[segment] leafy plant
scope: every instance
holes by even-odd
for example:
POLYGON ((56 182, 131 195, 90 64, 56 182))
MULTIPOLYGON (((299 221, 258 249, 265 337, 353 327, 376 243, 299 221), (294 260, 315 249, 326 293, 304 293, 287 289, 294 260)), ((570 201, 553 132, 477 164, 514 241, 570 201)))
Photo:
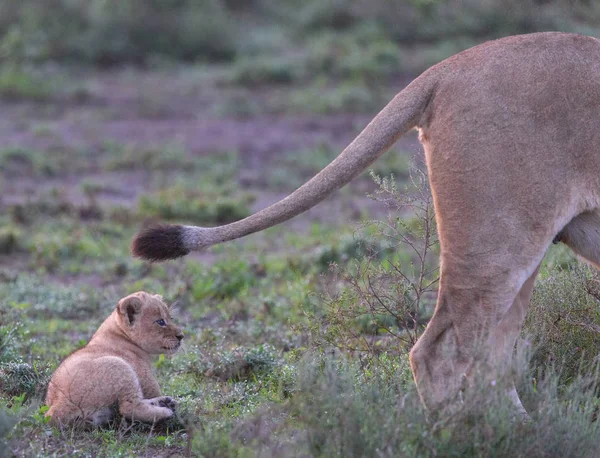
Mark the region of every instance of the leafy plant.
POLYGON ((600 278, 595 270, 584 265, 578 264, 565 269, 556 268, 548 272, 543 272, 534 290, 529 310, 521 333, 535 351, 531 362, 543 372, 554 370, 560 371, 560 385, 565 385, 577 378, 579 374, 589 372, 600 360, 600 312, 598 305, 600 298, 600 278))
POLYGON ((312 326, 313 337, 319 342, 323 342, 340 348, 358 352, 367 357, 374 357, 389 347, 395 348, 400 342, 408 348, 414 344, 423 330, 434 303, 438 276, 438 268, 436 252, 438 245, 432 199, 425 173, 417 169, 412 169, 412 188, 399 191, 393 178, 381 178, 373 174, 373 179, 379 187, 372 197, 382 202, 392 210, 386 220, 376 220, 365 223, 362 230, 369 229, 373 239, 380 242, 367 245, 365 257, 344 268, 332 263, 332 270, 337 276, 335 280, 341 285, 341 290, 332 292, 325 300, 322 322, 312 326), (392 247, 399 253, 408 253, 403 256, 390 254, 392 247), (399 216, 404 214, 414 215, 410 218, 399 216))

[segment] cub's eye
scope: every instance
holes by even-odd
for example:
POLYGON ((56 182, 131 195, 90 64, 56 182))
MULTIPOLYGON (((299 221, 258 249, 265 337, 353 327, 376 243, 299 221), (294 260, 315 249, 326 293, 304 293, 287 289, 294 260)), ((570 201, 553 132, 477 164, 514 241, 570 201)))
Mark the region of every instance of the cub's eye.
POLYGON ((162 327, 166 326, 166 322, 162 319, 158 319, 160 320, 156 320, 155 323, 156 323, 160 326, 162 327))

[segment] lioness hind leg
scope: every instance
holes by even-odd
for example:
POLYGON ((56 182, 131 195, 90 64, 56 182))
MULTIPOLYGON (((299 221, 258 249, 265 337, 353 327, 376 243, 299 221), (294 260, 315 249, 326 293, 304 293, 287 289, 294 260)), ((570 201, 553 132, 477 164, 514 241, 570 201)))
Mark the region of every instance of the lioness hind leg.
MULTIPOLYGON (((455 265, 445 259, 442 265, 439 294, 435 312, 425 331, 410 353, 411 366, 419 394, 425 406, 431 411, 436 411, 453 402, 463 386, 464 382, 479 374, 478 364, 482 363, 500 377, 510 362, 512 347, 520 329, 524 312, 537 271, 538 260, 527 268, 522 267, 514 274, 503 268, 497 269, 492 261, 485 269, 458 269, 460 263, 455 265), (519 277, 529 280, 519 281, 519 277)), ((517 395, 515 402, 520 406, 517 395)))
MULTIPOLYGON (((542 264, 540 264, 522 287, 510 308, 493 331, 491 342, 492 346, 495 350, 495 354, 499 371, 502 374, 508 373, 510 369, 515 345, 520 333, 521 328, 527 311, 537 275, 542 264)), ((517 410, 522 415, 526 417, 527 413, 521 402, 514 385, 514 380, 510 380, 509 385, 509 396, 513 402, 517 410)))
POLYGON ((582 213, 578 215, 570 221, 556 237, 554 241, 559 241, 564 243, 568 246, 577 254, 594 265, 596 268, 600 268, 600 210, 595 210, 582 213))

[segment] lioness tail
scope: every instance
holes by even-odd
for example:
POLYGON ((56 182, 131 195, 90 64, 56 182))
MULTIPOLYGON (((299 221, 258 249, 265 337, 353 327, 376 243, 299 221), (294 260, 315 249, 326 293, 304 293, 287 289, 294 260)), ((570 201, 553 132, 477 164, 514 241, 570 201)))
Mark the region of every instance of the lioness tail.
POLYGON ((132 243, 131 250, 133 255, 151 261, 174 259, 215 244, 239 238, 268 228, 290 219, 306 211, 352 180, 384 153, 407 131, 417 126, 422 115, 433 92, 434 78, 430 70, 415 80, 401 92, 380 112, 342 153, 314 177, 287 197, 260 211, 242 220, 229 224, 211 228, 162 224, 148 227, 137 234, 132 243))

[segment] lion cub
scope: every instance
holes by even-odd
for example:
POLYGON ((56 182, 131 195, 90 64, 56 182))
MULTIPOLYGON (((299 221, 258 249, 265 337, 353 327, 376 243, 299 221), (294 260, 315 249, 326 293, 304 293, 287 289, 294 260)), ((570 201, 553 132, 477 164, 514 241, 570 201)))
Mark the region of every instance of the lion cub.
POLYGON ((90 421, 97 425, 110 421, 112 414, 111 406, 118 401, 119 411, 125 418, 146 422, 154 422, 172 417, 176 402, 168 396, 161 396, 159 386, 152 372, 151 356, 163 353, 172 354, 178 350, 184 336, 180 328, 172 323, 169 308, 159 295, 152 295, 145 292, 138 292, 121 299, 113 312, 103 323, 85 347, 74 352, 64 360, 53 374, 47 392, 46 403, 50 408, 46 414, 54 424, 63 424, 78 420, 90 421))

